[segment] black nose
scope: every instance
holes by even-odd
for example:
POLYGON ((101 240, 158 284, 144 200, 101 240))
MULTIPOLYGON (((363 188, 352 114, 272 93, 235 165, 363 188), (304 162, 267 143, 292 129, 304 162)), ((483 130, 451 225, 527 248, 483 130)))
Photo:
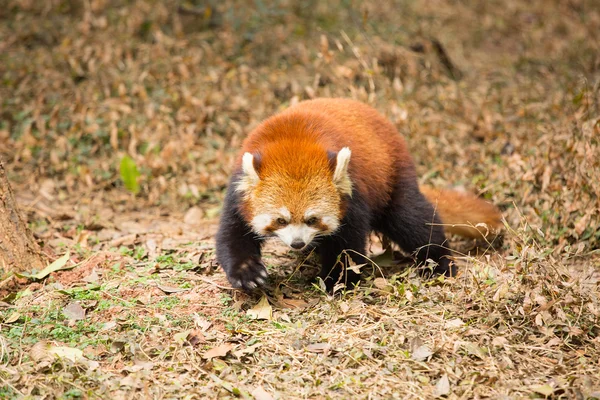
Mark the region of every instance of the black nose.
POLYGON ((291 247, 295 249, 302 249, 305 245, 306 244, 302 241, 294 241, 291 243, 291 247))

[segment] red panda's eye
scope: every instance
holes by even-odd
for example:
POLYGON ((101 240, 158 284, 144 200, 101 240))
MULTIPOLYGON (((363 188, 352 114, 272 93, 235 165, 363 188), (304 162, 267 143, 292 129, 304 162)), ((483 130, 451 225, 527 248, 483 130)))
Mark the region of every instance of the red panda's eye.
POLYGON ((306 225, 310 225, 308 226, 315 225, 318 221, 318 219, 316 217, 313 217, 309 218, 309 219, 305 221, 306 225))
POLYGON ((278 224, 281 225, 287 225, 287 221, 286 220, 282 218, 278 218, 277 221, 278 224))

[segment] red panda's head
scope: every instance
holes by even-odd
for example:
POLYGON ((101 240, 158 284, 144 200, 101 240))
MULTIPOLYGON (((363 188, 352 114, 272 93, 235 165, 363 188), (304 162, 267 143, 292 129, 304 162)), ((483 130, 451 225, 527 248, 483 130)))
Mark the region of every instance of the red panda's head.
POLYGON ((348 171, 351 152, 349 148, 343 148, 337 153, 329 152, 314 143, 289 143, 281 142, 272 144, 261 150, 260 154, 245 153, 242 158, 242 176, 236 189, 241 192, 244 200, 245 216, 254 232, 262 236, 276 236, 292 248, 300 250, 306 247, 317 237, 331 234, 337 230, 343 217, 342 196, 352 194, 352 184, 348 171))

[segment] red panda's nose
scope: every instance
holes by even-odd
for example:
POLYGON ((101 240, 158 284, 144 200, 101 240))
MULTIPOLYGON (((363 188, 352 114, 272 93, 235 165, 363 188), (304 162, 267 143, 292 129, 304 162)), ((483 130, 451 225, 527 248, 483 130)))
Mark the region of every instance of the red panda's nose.
POLYGON ((293 241, 290 246, 295 249, 302 249, 305 245, 305 243, 303 241, 299 240, 297 241, 293 241))

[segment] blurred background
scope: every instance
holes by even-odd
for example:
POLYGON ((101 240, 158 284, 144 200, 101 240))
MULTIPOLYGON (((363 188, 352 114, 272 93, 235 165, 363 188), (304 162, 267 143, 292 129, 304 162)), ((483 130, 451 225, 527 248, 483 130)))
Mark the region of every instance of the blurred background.
POLYGON ((0 0, 0 156, 19 205, 47 259, 68 270, 27 277, 0 270, 0 398, 93 398, 223 398, 230 396, 261 399, 280 398, 511 398, 599 398, 600 172, 600 2, 596 0, 388 0, 384 1, 198 0, 0 0), (214 260, 214 232, 233 162, 244 136, 264 118, 299 101, 322 96, 350 97, 371 104, 393 122, 413 153, 421 183, 472 191, 500 206, 506 220, 505 240, 483 247, 451 238, 463 272, 456 280, 424 282, 408 270, 367 276, 360 290, 333 300, 310 285, 314 270, 276 246, 264 254, 274 288, 260 300, 232 290, 214 260), (43 341, 51 342, 69 357, 57 361, 43 341))

